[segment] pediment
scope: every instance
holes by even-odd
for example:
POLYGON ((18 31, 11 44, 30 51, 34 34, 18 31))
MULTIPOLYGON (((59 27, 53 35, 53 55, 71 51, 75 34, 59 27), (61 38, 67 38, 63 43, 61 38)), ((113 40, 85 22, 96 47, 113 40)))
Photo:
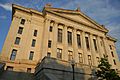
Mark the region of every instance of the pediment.
POLYGON ((74 10, 67 10, 56 8, 48 8, 50 9, 45 9, 48 11, 54 14, 56 14, 60 16, 64 17, 70 20, 78 22, 89 26, 90 27, 101 30, 101 31, 108 32, 108 30, 104 27, 99 24, 84 14, 80 11, 79 12, 74 10))

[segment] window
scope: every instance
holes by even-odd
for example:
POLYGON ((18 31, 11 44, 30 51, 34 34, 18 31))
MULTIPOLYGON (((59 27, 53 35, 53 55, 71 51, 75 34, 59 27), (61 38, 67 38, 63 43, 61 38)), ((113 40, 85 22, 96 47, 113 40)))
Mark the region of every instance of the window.
POLYGON ((77 41, 78 47, 82 47, 81 46, 80 34, 77 34, 77 41))
POLYGON ((71 45, 72 45, 72 32, 69 32, 68 30, 68 44, 71 45))
POLYGON ((109 46, 112 51, 112 46, 111 45, 109 46))
POLYGON ((30 73, 31 73, 31 68, 27 68, 27 72, 30 73))
POLYGON ((18 37, 16 37, 15 44, 19 45, 20 41, 20 38, 18 37))
POLYGON ((17 52, 17 50, 13 49, 10 57, 10 60, 15 60, 17 52))
POLYGON ((97 52, 97 48, 96 39, 93 39, 94 47, 97 52))
POLYGON ((52 41, 50 40, 48 40, 48 48, 51 48, 51 45, 52 41))
POLYGON ((92 65, 91 60, 91 55, 88 55, 88 65, 92 65))
POLYGON ((90 50, 89 43, 88 37, 85 37, 86 45, 87 49, 90 50))
POLYGON ((23 31, 23 27, 19 27, 18 34, 22 34, 23 31))
POLYGON ((114 65, 116 65, 116 63, 115 59, 113 59, 114 65))
POLYGON ((50 26, 49 31, 52 32, 52 28, 54 27, 50 26))
POLYGON ((32 45, 30 46, 35 47, 36 40, 34 38, 32 41, 32 45))
POLYGON ((62 49, 57 48, 57 57, 58 59, 62 59, 62 49))
POLYGON ((78 53, 79 61, 79 63, 83 63, 82 54, 83 53, 78 53))
POLYGON ((34 51, 33 53, 33 51, 30 51, 29 60, 33 60, 34 51))
POLYGON ((103 42, 101 40, 100 42, 101 46, 103 46, 103 42))
POLYGON ((47 57, 50 57, 51 55, 51 53, 49 51, 47 54, 47 57))
POLYGON ((62 29, 58 29, 58 42, 62 42, 62 29))
POLYGON ((73 55, 72 51, 68 51, 68 61, 71 61, 73 59, 73 55))
POLYGON ((96 57, 97 63, 98 65, 99 63, 99 57, 96 57))
POLYGON ((34 35, 36 38, 37 34, 37 30, 34 30, 34 35))
POLYGON ((13 67, 11 66, 7 66, 6 70, 11 71, 13 71, 13 67))
POLYGON ((114 57, 113 51, 111 51, 112 57, 114 57))
POLYGON ((20 24, 24 25, 25 23, 25 19, 21 19, 21 20, 20 24))

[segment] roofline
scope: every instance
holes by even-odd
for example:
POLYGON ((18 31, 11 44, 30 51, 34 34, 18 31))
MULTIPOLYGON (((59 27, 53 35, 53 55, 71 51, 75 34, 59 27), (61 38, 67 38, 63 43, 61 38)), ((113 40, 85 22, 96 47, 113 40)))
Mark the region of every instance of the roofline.
POLYGON ((117 39, 109 35, 106 35, 107 39, 111 40, 115 42, 117 41, 117 39))

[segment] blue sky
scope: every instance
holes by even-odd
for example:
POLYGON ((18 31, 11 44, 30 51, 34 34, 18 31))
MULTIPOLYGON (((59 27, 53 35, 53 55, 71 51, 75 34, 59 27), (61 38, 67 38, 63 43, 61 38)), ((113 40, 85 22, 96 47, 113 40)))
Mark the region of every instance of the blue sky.
POLYGON ((30 8, 37 9, 35 10, 41 11, 45 4, 47 3, 51 3, 53 7, 69 9, 73 9, 73 10, 77 8, 78 7, 80 7, 81 11, 83 12, 90 17, 99 23, 105 25, 105 27, 109 30, 109 34, 119 40, 117 42, 116 44, 117 52, 119 55, 120 58, 120 0, 0 0, 0 52, 1 52, 3 44, 9 29, 11 21, 11 10, 12 12, 11 4, 16 4, 30 8))

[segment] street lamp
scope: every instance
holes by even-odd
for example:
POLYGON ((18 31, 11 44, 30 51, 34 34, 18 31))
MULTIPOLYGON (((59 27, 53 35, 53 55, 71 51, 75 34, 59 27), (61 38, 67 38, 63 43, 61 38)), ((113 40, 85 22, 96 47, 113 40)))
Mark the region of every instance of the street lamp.
POLYGON ((75 62, 73 58, 71 61, 71 62, 73 73, 73 80, 75 80, 75 76, 74 71, 75 62))

